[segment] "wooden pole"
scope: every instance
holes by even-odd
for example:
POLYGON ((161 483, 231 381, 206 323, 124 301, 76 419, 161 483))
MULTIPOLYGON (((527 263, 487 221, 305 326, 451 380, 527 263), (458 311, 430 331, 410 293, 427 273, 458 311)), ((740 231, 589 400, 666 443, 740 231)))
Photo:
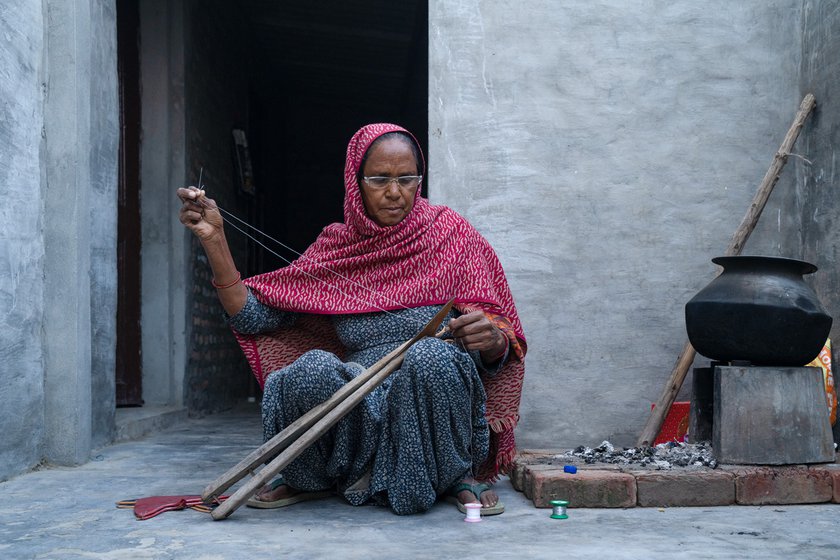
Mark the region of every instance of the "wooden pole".
MULTIPOLYGON (((792 123, 783 141, 761 183, 746 214, 733 236, 725 252, 726 257, 739 255, 755 227, 771 193, 779 178, 806 119, 815 106, 815 97, 809 93, 803 99, 792 123)), ((649 417, 637 442, 637 447, 651 445, 655 440, 669 410, 682 386, 696 353, 690 342, 686 342, 676 362, 664 389, 649 417)))
POLYGON ((816 105, 815 96, 809 93, 803 99, 794 120, 762 181, 750 207, 731 240, 726 252, 726 256, 735 256, 740 254, 746 242, 753 231, 774 187, 777 182, 798 137, 805 120, 816 105))
POLYGON ((349 412, 401 365, 408 348, 422 338, 435 335, 437 329, 452 307, 454 300, 450 300, 413 338, 397 348, 345 385, 324 402, 309 411, 205 488, 201 498, 207 503, 218 497, 225 490, 251 472, 254 476, 212 512, 213 519, 220 520, 229 516, 270 479, 297 457, 349 412), (254 475, 254 469, 268 460, 272 461, 254 475))
POLYGON ((354 378, 343 386, 327 400, 308 411, 254 451, 237 464, 207 486, 202 494, 202 498, 205 503, 211 503, 221 495, 234 484, 288 447, 293 442, 313 426, 317 421, 338 404, 342 402, 396 357, 403 353, 409 347, 407 342, 381 359, 375 364, 354 378))
POLYGON ((350 396, 329 410, 308 430, 302 435, 293 441, 276 457, 210 513, 214 520, 222 520, 229 516, 305 450, 314 443, 357 405, 392 373, 400 367, 404 358, 405 351, 389 363, 350 396))

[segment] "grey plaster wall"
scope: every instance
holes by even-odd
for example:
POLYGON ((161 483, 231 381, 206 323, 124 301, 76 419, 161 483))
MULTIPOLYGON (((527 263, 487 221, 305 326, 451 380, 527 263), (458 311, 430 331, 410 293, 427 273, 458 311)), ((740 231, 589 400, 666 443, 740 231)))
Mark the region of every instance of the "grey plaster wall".
POLYGON ((117 242, 117 185, 119 137, 120 132, 116 46, 116 14, 114 0, 92 0, 92 8, 90 58, 97 79, 92 82, 89 101, 92 108, 90 149, 87 162, 91 169, 90 177, 91 203, 89 210, 91 233, 91 329, 92 343, 91 367, 92 445, 96 447, 111 442, 114 433, 115 395, 115 369, 117 282, 116 246, 117 242))
POLYGON ((87 461, 92 446, 109 442, 113 428, 114 400, 113 373, 115 294, 116 188, 118 127, 114 10, 111 0, 91 0, 87 2, 5 2, 0 9, 0 100, 0 189, 1 205, 0 243, 0 402, 0 480, 21 472, 42 461, 60 464, 77 464, 87 461))
POLYGON ((87 461, 95 439, 101 443, 109 439, 113 424, 113 372, 115 295, 116 177, 118 126, 115 33, 115 11, 111 1, 99 0, 71 3, 49 0, 44 3, 45 60, 46 64, 44 110, 44 279, 45 301, 42 330, 44 346, 44 459, 57 464, 77 464, 87 461))
POLYGON ((149 0, 140 3, 140 30, 142 102, 141 193, 142 247, 141 251, 143 399, 148 406, 183 406, 184 366, 186 362, 185 325, 185 311, 188 246, 185 230, 177 220, 177 208, 181 205, 174 193, 177 187, 183 185, 185 176, 184 71, 184 4, 179 0, 149 0))
MULTIPOLYGON (((553 447, 597 443, 607 438, 620 445, 633 444, 685 341, 683 304, 714 276, 710 258, 721 254, 739 223, 799 104, 800 21, 801 0, 780 0, 740 2, 655 2, 604 0, 568 2, 530 2, 513 9, 507 3, 470 0, 430 2, 430 70, 429 115, 431 199, 461 211, 493 243, 507 271, 530 344, 518 439, 524 447, 553 447)), ((745 253, 789 256, 789 230, 800 218, 799 210, 784 203, 794 185, 791 169, 778 186, 745 253)))
POLYGON ((43 21, 41 4, 26 0, 11 0, 0 5, 0 135, 0 271, 0 480, 31 467, 40 460, 40 446, 44 437, 43 346, 40 334, 44 300, 42 216, 41 159, 43 112, 42 77, 43 21))
MULTIPOLYGON (((808 0, 804 2, 802 22, 802 53, 800 83, 800 93, 812 92, 817 100, 817 108, 813 118, 804 129, 800 151, 811 164, 800 160, 795 204, 801 209, 801 228, 796 231, 805 259, 816 264, 821 270, 813 276, 813 284, 824 304, 835 319, 832 331, 835 358, 840 357, 837 347, 840 343, 840 222, 837 215, 837 187, 840 180, 840 56, 840 11, 836 2, 829 0, 808 0)), ((835 426, 835 440, 840 442, 840 421, 835 426)))

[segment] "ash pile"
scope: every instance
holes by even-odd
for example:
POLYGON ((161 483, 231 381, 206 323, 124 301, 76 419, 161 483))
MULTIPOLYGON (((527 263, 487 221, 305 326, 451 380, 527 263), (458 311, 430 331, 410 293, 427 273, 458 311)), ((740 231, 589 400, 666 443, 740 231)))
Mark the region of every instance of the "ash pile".
POLYGON ((709 442, 702 442, 689 444, 675 441, 659 444, 654 447, 646 447, 617 449, 608 441, 603 441, 598 447, 592 448, 580 446, 563 454, 555 455, 554 459, 574 458, 581 459, 588 464, 600 463, 613 464, 621 466, 640 466, 663 470, 679 467, 700 466, 715 469, 718 463, 713 455, 711 446, 709 442))

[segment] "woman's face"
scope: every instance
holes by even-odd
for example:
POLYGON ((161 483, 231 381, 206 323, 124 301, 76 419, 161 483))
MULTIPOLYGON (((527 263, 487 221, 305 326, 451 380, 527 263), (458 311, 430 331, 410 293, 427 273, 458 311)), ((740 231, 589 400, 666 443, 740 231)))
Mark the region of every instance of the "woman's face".
MULTIPOLYGON (((362 178, 361 191, 367 215, 380 226, 392 226, 401 222, 412 209, 417 188, 407 189, 399 186, 396 181, 391 181, 384 189, 372 189, 362 178)), ((374 176, 395 177, 417 175, 418 165, 408 142, 398 138, 387 138, 375 143, 369 150, 361 175, 370 177, 374 176)))

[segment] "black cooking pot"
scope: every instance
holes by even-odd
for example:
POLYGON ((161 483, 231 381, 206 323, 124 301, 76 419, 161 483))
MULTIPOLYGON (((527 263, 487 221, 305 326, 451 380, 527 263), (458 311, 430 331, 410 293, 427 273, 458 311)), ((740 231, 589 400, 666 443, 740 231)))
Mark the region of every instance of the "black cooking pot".
POLYGON ((727 362, 742 360, 758 365, 789 366, 804 366, 818 355, 826 341, 832 324, 832 319, 822 306, 815 292, 804 280, 803 275, 815 272, 818 267, 806 262, 787 258, 754 256, 714 257, 713 262, 723 267, 723 272, 689 301, 685 306, 686 326, 690 342, 699 353, 714 360, 727 362))

